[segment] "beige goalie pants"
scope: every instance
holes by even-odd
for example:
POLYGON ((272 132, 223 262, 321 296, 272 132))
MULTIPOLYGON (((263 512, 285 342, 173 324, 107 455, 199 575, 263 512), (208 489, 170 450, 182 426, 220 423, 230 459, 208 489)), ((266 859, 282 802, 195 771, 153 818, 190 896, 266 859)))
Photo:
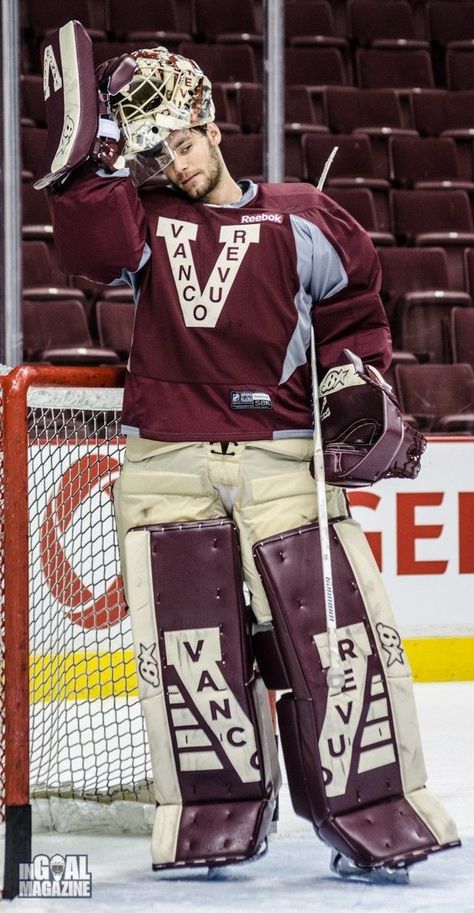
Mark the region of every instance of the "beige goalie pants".
MULTIPOLYGON (((263 624, 271 619, 271 611, 252 556, 252 545, 264 538, 311 523, 317 518, 316 487, 308 466, 313 453, 313 439, 299 439, 230 444, 224 454, 222 444, 205 442, 187 443, 165 443, 129 437, 122 473, 114 488, 114 502, 126 590, 127 569, 123 561, 124 551, 123 545, 126 534, 133 527, 164 523, 198 521, 229 517, 235 522, 239 535, 244 579, 252 596, 252 609, 258 621, 263 624)), ((348 510, 344 490, 327 485, 328 518, 348 516, 348 510)))

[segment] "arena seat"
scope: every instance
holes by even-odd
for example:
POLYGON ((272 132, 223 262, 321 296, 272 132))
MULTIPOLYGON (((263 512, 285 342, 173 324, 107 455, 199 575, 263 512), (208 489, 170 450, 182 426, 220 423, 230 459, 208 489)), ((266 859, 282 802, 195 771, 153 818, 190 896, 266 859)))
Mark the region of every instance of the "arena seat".
POLYGON ((26 21, 28 26, 40 40, 46 32, 58 28, 72 19, 80 20, 92 38, 101 39, 106 37, 106 4, 93 3, 88 0, 27 0, 26 7, 26 21))
POLYGON ((391 179, 396 186, 418 189, 462 189, 468 191, 474 191, 474 182, 463 180, 460 173, 455 141, 452 137, 439 137, 397 136, 389 138, 389 154, 391 179))
POLYGON ((348 39, 337 34, 332 7, 328 0, 287 0, 285 7, 285 35, 286 43, 292 46, 338 47, 345 56, 348 52, 348 39))
POLYGON ((332 186, 325 189, 325 193, 350 213, 367 231, 373 243, 377 246, 395 246, 395 236, 390 232, 379 230, 375 206, 371 190, 366 187, 341 188, 332 186))
MULTIPOLYGON (((328 127, 322 123, 322 110, 318 106, 318 101, 307 86, 287 86, 285 93, 285 131, 300 134, 304 132, 316 132, 329 133, 328 127)), ((240 124, 244 132, 262 132, 264 128, 263 120, 264 114, 263 107, 263 85, 258 83, 243 83, 238 90, 238 104, 240 124)))
POLYGON ((357 87, 331 87, 326 88, 323 95, 326 121, 331 131, 337 133, 366 133, 370 138, 376 176, 389 178, 390 173, 388 153, 388 139, 393 135, 418 135, 410 126, 406 110, 402 106, 398 93, 393 88, 371 89, 361 89, 357 87))
POLYGON ((104 350, 96 350, 91 337, 83 304, 79 298, 36 299, 31 297, 23 297, 22 307, 23 311, 23 327, 24 359, 30 361, 46 361, 57 364, 70 364, 87 363, 91 364, 118 363, 119 359, 115 352, 104 350))
POLYGON ((378 226, 380 231, 389 231, 388 191, 390 186, 388 180, 377 177, 369 138, 363 134, 352 135, 332 134, 322 135, 304 134, 302 139, 304 159, 307 179, 317 184, 325 163, 334 147, 338 145, 338 151, 332 163, 325 186, 329 188, 367 187, 372 191, 376 208, 378 226))
POLYGON ((474 308, 465 309, 456 307, 451 310, 451 347, 452 361, 455 363, 469 363, 474 370, 474 308))
POLYGON ((259 27, 256 16, 255 4, 250 0, 228 0, 224 3, 217 3, 213 0, 194 0, 194 30, 195 38, 199 41, 225 43, 249 43, 257 46, 263 44, 263 35, 259 27))
POLYGON ((288 47, 285 51, 285 80, 287 85, 304 85, 309 87, 332 85, 346 85, 349 81, 349 75, 340 49, 335 47, 310 48, 306 47, 288 47))
POLYGON ((21 146, 22 168, 22 175, 23 179, 32 179, 36 177, 37 171, 46 146, 47 132, 46 127, 34 126, 21 126, 21 146))
POLYGON ((231 83, 252 82, 262 81, 257 72, 257 66, 253 48, 247 44, 201 43, 181 42, 179 49, 180 54, 195 60, 201 66, 211 82, 231 83))
POLYGON ((108 6, 109 16, 109 30, 117 40, 137 42, 146 41, 152 41, 156 44, 163 45, 170 49, 176 49, 181 41, 192 39, 190 33, 181 30, 176 6, 174 0, 153 0, 153 4, 146 0, 136 0, 131 4, 123 0, 109 0, 108 6))
POLYGON ((99 299, 96 304, 96 318, 100 345, 106 348, 114 350, 123 362, 127 360, 132 340, 135 311, 135 306, 132 300, 116 300, 110 299, 99 299))
POLYGON ((421 88, 431 88, 435 86, 431 57, 429 51, 423 48, 415 49, 397 49, 357 48, 355 53, 357 84, 362 88, 402 88, 406 89, 421 88))
POLYGON ((424 89, 412 94, 411 100, 413 123, 418 132, 423 136, 445 136, 452 137, 456 144, 456 150, 460 174, 462 178, 469 180, 473 177, 472 153, 474 114, 474 90, 468 90, 452 91, 444 89, 424 89))
POLYGON ((396 246, 389 249, 378 250, 382 269, 382 279, 381 294, 389 321, 392 326, 396 307, 403 301, 425 301, 445 299, 453 306, 469 306, 472 302, 472 297, 465 289, 464 283, 457 288, 451 286, 448 271, 448 262, 446 252, 442 247, 406 247, 396 246))
POLYGON ((349 29, 350 36, 357 45, 376 48, 412 48, 429 47, 429 43, 417 33, 416 22, 411 4, 405 0, 385 0, 381 4, 380 0, 349 0, 347 8, 349 29))
POLYGON ((46 127, 46 111, 44 99, 43 79, 41 75, 37 74, 22 74, 20 77, 20 89, 21 121, 22 125, 41 127, 46 127))
POLYGON ((449 47, 446 52, 445 65, 445 76, 447 88, 453 91, 462 91, 474 89, 474 49, 460 49, 449 47))
POLYGON ((465 0, 429 0, 426 5, 426 10, 429 38, 433 44, 446 48, 467 46, 472 48, 474 44, 474 4, 465 2, 465 0))
POLYGON ((390 192, 390 203, 393 229, 399 244, 407 244, 422 247, 443 246, 447 256, 450 287, 454 289, 463 287, 464 279, 464 248, 474 246, 474 226, 468 194, 463 190, 413 190, 395 189, 390 192))
POLYGON ((23 289, 30 287, 68 287, 68 278, 59 271, 52 252, 52 246, 42 239, 22 240, 22 283, 23 289))
POLYGON ((451 433, 472 434, 474 430, 474 371, 470 364, 420 365, 408 365, 398 364, 395 369, 396 387, 402 411, 413 416, 423 430, 429 433, 451 433))

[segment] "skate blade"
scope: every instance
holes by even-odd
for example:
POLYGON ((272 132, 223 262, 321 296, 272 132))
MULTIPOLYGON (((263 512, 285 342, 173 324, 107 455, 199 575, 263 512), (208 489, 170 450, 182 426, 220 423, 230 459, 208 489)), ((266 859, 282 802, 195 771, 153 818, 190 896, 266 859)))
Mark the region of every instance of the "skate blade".
POLYGON ((406 866, 395 867, 381 866, 370 868, 365 868, 357 865, 355 862, 339 853, 332 853, 330 867, 332 871, 344 880, 357 881, 365 883, 378 885, 383 884, 390 884, 405 885, 409 884, 409 873, 406 866))
POLYGON ((254 854, 241 860, 230 860, 227 862, 208 866, 207 876, 208 880, 216 880, 225 879, 227 870, 229 866, 239 866, 251 864, 256 862, 263 858, 268 853, 268 841, 266 838, 263 843, 259 846, 254 854))

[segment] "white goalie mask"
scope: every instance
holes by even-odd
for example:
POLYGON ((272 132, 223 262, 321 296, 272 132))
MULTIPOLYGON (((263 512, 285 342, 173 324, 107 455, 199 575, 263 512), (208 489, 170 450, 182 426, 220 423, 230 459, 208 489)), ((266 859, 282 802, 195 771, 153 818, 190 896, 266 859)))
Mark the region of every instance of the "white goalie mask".
POLYGON ((130 56, 135 59, 137 65, 131 81, 116 95, 111 97, 111 110, 126 142, 122 152, 128 165, 139 159, 150 173, 158 173, 172 163, 174 156, 166 140, 172 131, 187 129, 213 122, 215 118, 211 84, 196 62, 161 47, 134 51, 130 56))

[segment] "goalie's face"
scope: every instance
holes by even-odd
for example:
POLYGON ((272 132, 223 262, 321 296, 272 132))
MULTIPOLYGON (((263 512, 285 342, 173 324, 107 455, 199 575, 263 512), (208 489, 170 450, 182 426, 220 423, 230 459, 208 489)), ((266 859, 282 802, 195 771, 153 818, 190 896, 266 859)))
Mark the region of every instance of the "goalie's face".
POLYGON ((174 155, 174 162, 164 169, 165 175, 172 184, 192 199, 207 202, 215 202, 224 178, 225 168, 219 146, 221 136, 219 128, 214 124, 209 124, 205 132, 197 128, 173 132, 168 139, 168 143, 174 155))

